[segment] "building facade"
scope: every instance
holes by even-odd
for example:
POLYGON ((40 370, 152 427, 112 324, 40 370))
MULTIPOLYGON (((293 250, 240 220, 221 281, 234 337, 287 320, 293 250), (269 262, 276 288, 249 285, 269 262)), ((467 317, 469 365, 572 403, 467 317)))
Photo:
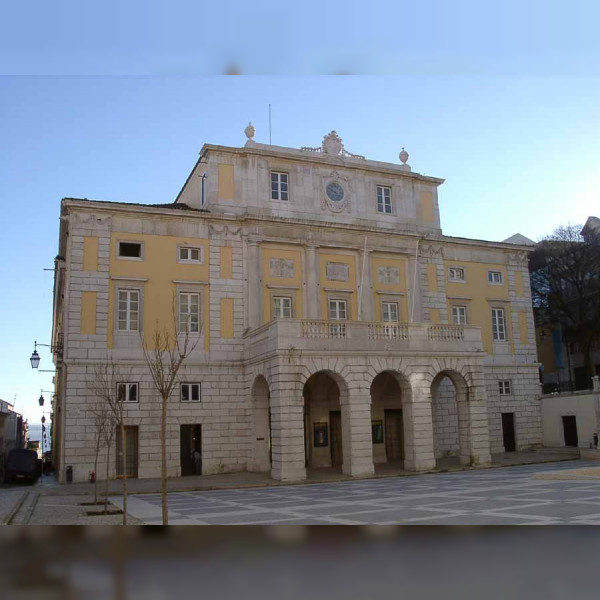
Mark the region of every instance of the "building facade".
POLYGON ((256 143, 251 125, 243 148, 204 145, 199 159, 173 204, 139 205, 72 199, 63 199, 55 283, 54 338, 57 381, 53 448, 61 480, 70 465, 76 481, 86 479, 93 466, 95 442, 90 385, 97 365, 112 361, 119 370, 119 392, 126 406, 128 475, 154 478, 160 474, 160 402, 141 352, 142 339, 148 340, 156 324, 175 319, 185 323, 196 345, 181 370, 181 380, 168 407, 168 475, 246 470, 270 472, 278 480, 302 480, 310 468, 338 468, 352 476, 368 476, 379 463, 394 462, 406 470, 429 470, 442 458, 455 456, 463 464, 487 464, 492 453, 539 446, 542 442, 537 360, 527 261, 528 246, 449 237, 441 232, 437 190, 444 180, 412 172, 403 149, 399 164, 372 161, 348 152, 335 132, 326 135, 320 147, 295 149, 256 143))

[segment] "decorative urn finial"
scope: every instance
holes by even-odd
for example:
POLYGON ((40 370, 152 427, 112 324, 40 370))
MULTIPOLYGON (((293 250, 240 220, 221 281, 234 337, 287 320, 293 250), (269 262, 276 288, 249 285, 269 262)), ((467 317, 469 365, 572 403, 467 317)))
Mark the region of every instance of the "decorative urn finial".
POLYGON ((409 155, 406 151, 404 147, 402 147, 402 149, 400 153, 399 152, 399 157, 402 163, 405 165, 409 157, 409 155))
POLYGON ((244 131, 249 141, 253 141, 253 138, 256 132, 254 127, 251 122, 249 122, 244 131))

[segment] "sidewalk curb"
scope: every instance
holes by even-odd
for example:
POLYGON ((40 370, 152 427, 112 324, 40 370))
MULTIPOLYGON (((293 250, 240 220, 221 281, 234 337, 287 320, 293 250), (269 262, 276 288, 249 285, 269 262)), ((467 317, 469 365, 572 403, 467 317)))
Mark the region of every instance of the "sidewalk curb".
POLYGON ((12 521, 24 503, 30 492, 26 491, 22 493, 20 498, 6 516, 0 523, 0 526, 9 525, 13 522, 12 521))

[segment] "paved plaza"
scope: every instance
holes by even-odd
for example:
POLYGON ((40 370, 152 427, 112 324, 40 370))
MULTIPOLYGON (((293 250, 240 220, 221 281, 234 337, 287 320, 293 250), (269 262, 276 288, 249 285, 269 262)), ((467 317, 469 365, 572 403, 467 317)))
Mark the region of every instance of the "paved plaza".
MULTIPOLYGON (((576 466, 573 462, 554 463, 436 474, 331 483, 280 486, 249 489, 169 493, 169 524, 304 524, 308 525, 383 524, 490 525, 600 524, 600 481, 570 481, 533 479, 534 473, 594 466, 598 463, 577 461, 576 466)), ((161 494, 131 495, 128 500, 128 513, 146 524, 161 524, 161 494)), ((121 498, 114 498, 113 503, 122 505, 121 498)))

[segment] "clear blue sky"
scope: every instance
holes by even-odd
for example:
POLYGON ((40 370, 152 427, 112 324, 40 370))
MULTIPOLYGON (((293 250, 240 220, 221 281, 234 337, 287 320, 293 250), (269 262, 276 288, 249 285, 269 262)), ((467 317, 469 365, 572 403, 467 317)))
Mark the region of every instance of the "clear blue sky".
MULTIPOLYGON (((50 343, 52 274, 48 271, 57 252, 59 204, 63 196, 148 203, 173 201, 205 142, 242 146, 245 126, 250 119, 257 127, 257 141, 268 142, 268 103, 273 104, 273 143, 294 147, 319 145, 324 134, 336 128, 349 151, 394 163, 402 146, 407 148, 413 170, 448 180, 439 190, 443 231, 450 235, 499 240, 518 232, 536 240, 564 222, 581 223, 591 214, 600 215, 600 87, 597 34, 598 10, 592 3, 500 2, 492 10, 473 2, 426 2, 419 9, 395 2, 387 12, 375 8, 386 3, 346 2, 344 11, 301 3, 285 11, 268 2, 222 2, 221 15, 198 4, 170 3, 159 10, 152 4, 104 2, 101 9, 66 1, 59 4, 36 2, 6 9, 0 22, 0 197, 3 219, 0 308, 2 340, 0 347, 0 397, 11 402, 17 394, 17 409, 36 422, 41 416, 36 402, 41 389, 52 390, 51 375, 33 372, 28 364, 34 340, 50 343), (252 76, 216 77, 231 64, 252 76), (344 70, 361 76, 320 76, 344 70)), ((42 349, 42 367, 51 368, 49 353, 42 349)))

